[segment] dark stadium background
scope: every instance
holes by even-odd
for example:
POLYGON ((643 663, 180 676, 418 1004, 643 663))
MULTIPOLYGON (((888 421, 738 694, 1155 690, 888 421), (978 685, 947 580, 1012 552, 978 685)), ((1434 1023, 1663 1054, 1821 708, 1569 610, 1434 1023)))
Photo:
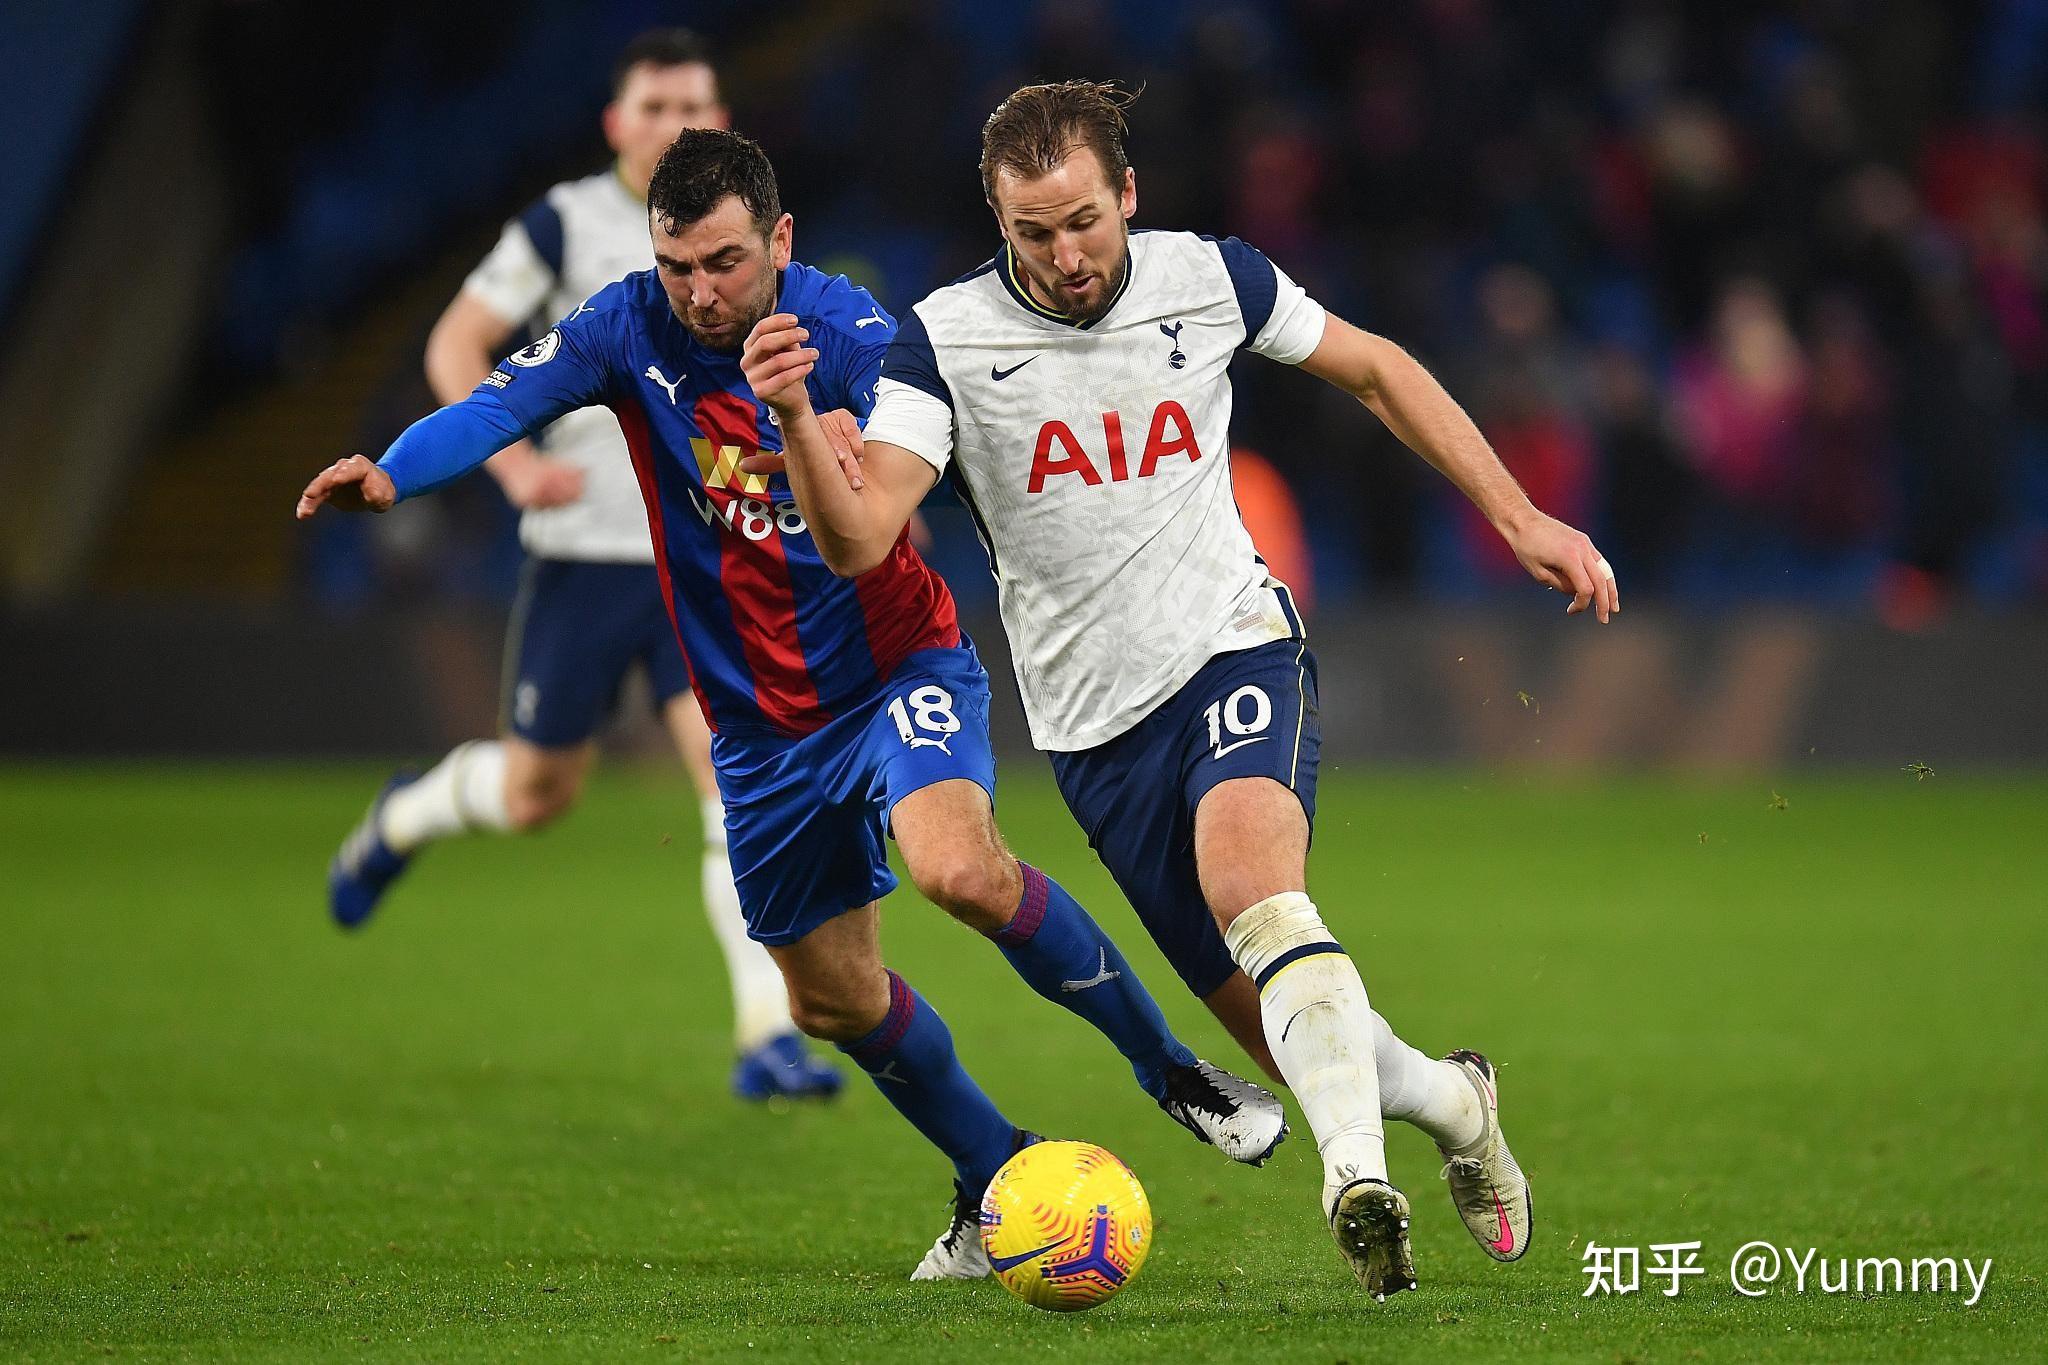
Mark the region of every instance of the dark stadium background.
MULTIPOLYGON (((897 310, 989 255, 995 240, 973 171, 980 119, 1021 80, 1082 74, 1144 85, 1131 132, 1144 223, 1245 236, 1338 311, 1411 347, 1468 406, 1542 506, 1588 528, 1618 566, 1630 611, 1619 630, 1568 629, 1447 486, 1348 401, 1276 365, 1239 365, 1237 439, 1275 462, 1301 502, 1315 565, 1316 635, 1345 691, 1328 710, 1333 753, 1363 757, 1756 765, 1808 750, 1842 763, 2048 759, 2048 230, 2044 230, 2048 9, 2038 0, 1824 0, 1766 5, 1433 0, 1416 4, 1111 2, 756 5, 367 3, 311 14, 283 3, 10 5, 0 35, 14 126, 0 157, 0 478, 0 752, 109 753, 423 752, 490 723, 497 629, 518 561, 511 516, 485 478, 389 518, 291 523, 290 498, 311 469, 347 450, 375 451, 429 404, 419 364, 425 328, 505 220, 550 183, 602 164, 596 121, 612 56, 641 27, 687 20, 716 44, 736 121, 775 157, 805 259, 853 274, 897 310), (1520 692, 1558 703, 1601 695, 1539 753, 1490 713, 1520 692), (307 702, 342 691, 405 699, 375 732, 304 726, 307 702)), ((991 590, 964 521, 937 504, 938 558, 992 646, 991 590)))

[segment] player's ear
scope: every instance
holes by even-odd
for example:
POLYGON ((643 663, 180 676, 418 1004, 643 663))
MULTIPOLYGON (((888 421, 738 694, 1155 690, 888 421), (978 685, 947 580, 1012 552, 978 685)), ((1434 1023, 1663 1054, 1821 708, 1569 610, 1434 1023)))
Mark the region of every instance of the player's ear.
POLYGON ((605 106, 601 115, 602 128, 608 144, 615 153, 621 150, 618 128, 620 118, 620 110, 617 101, 611 101, 605 106))
POLYGON ((793 244, 793 216, 785 211, 770 232, 770 248, 771 262, 776 270, 787 269, 792 258, 793 244))
POLYGON ((1119 210, 1122 218, 1128 220, 1134 217, 1137 204, 1135 169, 1127 166, 1120 196, 1119 210))

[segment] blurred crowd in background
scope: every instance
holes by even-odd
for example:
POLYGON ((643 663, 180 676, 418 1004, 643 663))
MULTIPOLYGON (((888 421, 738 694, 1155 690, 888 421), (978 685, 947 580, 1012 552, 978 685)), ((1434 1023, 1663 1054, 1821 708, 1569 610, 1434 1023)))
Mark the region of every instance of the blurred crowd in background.
MULTIPOLYGON (((1701 5, 1613 0, 1207 3, 1164 0, 946 1, 765 10, 728 4, 575 6, 573 16, 470 4, 352 6, 343 46, 282 41, 301 18, 276 7, 223 6, 214 19, 219 98, 249 240, 223 290, 211 394, 254 383, 435 253, 479 255, 497 226, 549 183, 602 164, 597 128, 610 55, 644 23, 689 21, 715 44, 736 126, 767 146, 796 219, 798 256, 866 282, 896 312, 992 255, 998 241, 974 171, 981 120, 1013 86, 1043 78, 1108 77, 1144 91, 1130 112, 1140 224, 1243 236, 1344 316, 1406 344, 1460 397, 1541 506, 1592 531, 1632 589, 1705 605, 1763 597, 1825 602, 1911 624, 1957 601, 2048 601, 2048 0, 1853 0, 1701 5)), ((1323 602, 1379 593, 1469 597, 1519 582, 1519 569, 1452 491, 1348 399, 1266 361, 1239 362, 1236 438, 1277 467, 1299 499, 1323 602)), ((420 535, 338 530, 311 544, 305 580, 318 593, 372 576, 408 591, 509 592, 512 521, 479 478, 420 535)), ((364 420, 364 445, 376 447, 428 407, 414 348, 364 420)))

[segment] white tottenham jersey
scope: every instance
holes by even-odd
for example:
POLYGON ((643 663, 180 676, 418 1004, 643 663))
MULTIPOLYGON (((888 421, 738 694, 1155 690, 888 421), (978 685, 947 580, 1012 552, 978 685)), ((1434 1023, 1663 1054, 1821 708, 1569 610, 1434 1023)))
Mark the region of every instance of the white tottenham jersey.
MULTIPOLYGON (((508 323, 543 330, 610 283, 654 265, 645 204, 611 170, 557 185, 505 227, 497 245, 462 285, 508 323)), ((573 463, 585 472, 584 492, 576 502, 522 513, 521 542, 535 556, 581 561, 653 563, 644 504, 616 418, 605 408, 587 408, 566 415, 547 428, 541 438, 547 456, 573 463)))
POLYGON ((1139 231, 1130 236, 1131 264, 1117 298, 1097 322, 1078 328, 1031 300, 1008 254, 928 296, 904 319, 885 361, 866 438, 902 446, 955 476, 989 551, 1032 737, 1040 749, 1070 752, 1103 744, 1128 730, 1180 689, 1212 656, 1302 634, 1287 588, 1259 560, 1233 499, 1228 447, 1232 394, 1226 370, 1240 346, 1293 365, 1307 358, 1322 340, 1326 311, 1253 247, 1181 232, 1139 231))

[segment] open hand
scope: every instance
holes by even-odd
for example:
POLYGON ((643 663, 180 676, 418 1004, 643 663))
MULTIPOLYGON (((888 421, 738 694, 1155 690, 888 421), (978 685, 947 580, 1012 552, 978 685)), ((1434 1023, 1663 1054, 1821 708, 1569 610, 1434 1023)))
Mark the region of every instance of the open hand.
POLYGON ((357 454, 344 457, 320 472, 306 487, 296 505, 296 519, 310 519, 323 504, 331 503, 337 510, 385 512, 397 502, 396 486, 388 474, 364 456, 357 454))

